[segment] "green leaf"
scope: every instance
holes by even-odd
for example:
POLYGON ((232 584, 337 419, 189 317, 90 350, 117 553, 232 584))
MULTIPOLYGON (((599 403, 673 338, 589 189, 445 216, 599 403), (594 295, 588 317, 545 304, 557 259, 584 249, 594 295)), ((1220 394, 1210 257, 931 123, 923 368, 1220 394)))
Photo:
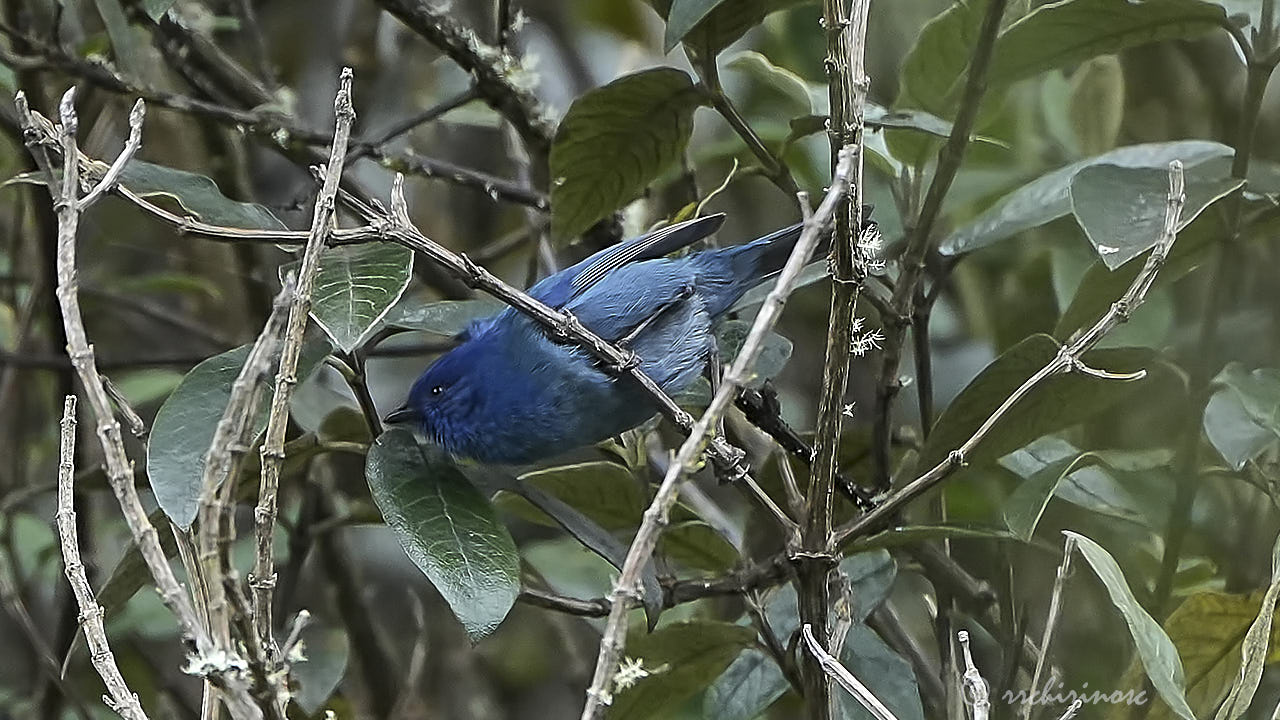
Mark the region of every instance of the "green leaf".
POLYGON ((497 519, 486 498, 444 456, 426 456, 408 431, 396 429, 382 434, 371 448, 366 461, 366 476, 375 501, 388 525, 394 530, 406 554, 420 568, 444 598, 474 643, 491 633, 507 615, 520 590, 519 557, 509 532, 497 519))
POLYGON ((1184 720, 1195 720, 1195 715, 1187 704, 1185 675, 1176 647, 1165 632, 1137 601, 1114 558, 1102 547, 1087 537, 1070 531, 1063 531, 1067 536, 1074 539, 1080 552, 1106 587, 1112 603, 1120 612, 1128 626, 1147 676, 1163 700, 1184 720))
POLYGON ((920 108, 941 116, 950 116, 950 96, 967 66, 989 0, 969 0, 962 2, 955 2, 923 27, 902 63, 900 92, 897 104, 904 107, 920 108))
POLYGON ((721 622, 683 622, 668 625, 648 635, 636 638, 628 643, 627 655, 640 661, 644 670, 650 673, 630 687, 616 692, 609 715, 612 720, 645 720, 670 716, 687 700, 706 687, 725 670, 737 655, 754 641, 755 631, 749 627, 721 622))
POLYGON ((234 201, 224 196, 214 182, 208 177, 143 161, 133 160, 125 167, 120 182, 126 188, 144 197, 168 196, 174 199, 188 212, 203 221, 213 224, 237 228, 279 230, 287 229, 274 215, 261 205, 234 201))
POLYGON ((1233 469, 1238 470, 1280 439, 1280 371, 1264 368, 1249 373, 1238 363, 1230 363, 1215 380, 1220 387, 1207 403, 1203 418, 1203 427, 1210 442, 1233 469))
POLYGON ((1124 116, 1125 86, 1123 69, 1117 56, 1107 55, 1095 58, 1081 65, 1072 75, 1070 85, 1070 102, 1069 111, 1076 147, 1085 155, 1095 155, 1111 149, 1115 146, 1124 116))
POLYGON ((766 57, 758 52, 750 50, 736 53, 724 63, 725 69, 739 71, 757 83, 759 87, 766 88, 770 91, 770 101, 767 105, 772 116, 810 116, 813 111, 807 83, 795 73, 775 65, 766 57))
MULTIPOLYGON (((965 459, 969 464, 978 465, 1003 456, 1046 434, 1073 426, 1156 386, 1156 373, 1150 371, 1145 379, 1126 382, 1099 378, 1079 372, 1070 372, 1047 378, 1009 409, 965 459)), ((941 414, 922 451, 919 467, 923 469, 934 467, 965 442, 1020 385, 1052 360, 1058 353, 1058 344, 1047 335, 1037 334, 1029 337, 1008 350, 980 372, 941 414)), ((1119 373, 1137 371, 1155 360, 1153 354, 1142 348, 1093 350, 1082 357, 1085 364, 1119 373)))
POLYGON ((1085 453, 1050 464, 1022 482, 1001 507, 1006 525, 1018 538, 1029 543, 1049 501, 1054 495, 1061 481, 1079 469, 1097 461, 1095 456, 1085 453))
POLYGON ((383 318, 383 325, 409 330, 426 332, 449 337, 459 334, 474 321, 490 317, 502 311, 504 304, 492 298, 430 302, 424 303, 416 298, 402 298, 383 318))
POLYGON ((694 16, 703 6, 712 5, 712 9, 682 32, 678 25, 676 31, 668 27, 664 35, 665 52, 669 52, 677 42, 683 41, 687 47, 692 47, 697 54, 715 55, 756 26, 771 13, 816 0, 674 0, 648 0, 649 4, 670 24, 686 25, 689 21, 678 17, 672 20, 673 14, 679 9, 682 15, 694 16))
POLYGON ((725 0, 671 0, 670 9, 666 16, 666 26, 664 34, 664 53, 668 53, 702 20, 725 0))
POLYGON ((1051 69, 1076 64, 1097 56, 1111 54, 1126 48, 1154 42, 1197 37, 1220 27, 1226 20, 1222 8, 1212 3, 1195 0, 1149 0, 1142 2, 1127 0, 1063 0, 1041 6, 1002 31, 996 43, 988 78, 990 86, 1006 85, 1034 76, 1051 69))
POLYGON ((680 158, 691 134, 693 111, 703 100, 685 72, 672 68, 657 68, 623 76, 604 86, 585 93, 574 101, 558 128, 550 152, 552 219, 552 234, 561 241, 571 238, 641 194, 655 178, 680 158))
POLYGON ((153 20, 157 20, 174 5, 175 0, 142 0, 142 6, 149 17, 153 20))
MULTIPOLYGON (((916 677, 910 663, 891 649, 877 634, 863 623, 859 622, 851 626, 840 655, 842 664, 869 689, 893 714, 897 720, 923 720, 924 716, 916 677)), ((876 720, 876 716, 872 714, 847 692, 839 691, 838 701, 844 712, 844 717, 850 720, 876 720)))
POLYGON ((703 701, 703 716, 711 720, 754 720, 790 688, 790 684, 772 657, 760 650, 749 648, 738 656, 719 678, 708 689, 703 701))
POLYGON ((934 540, 980 539, 985 540, 1015 540, 1019 538, 1002 528, 952 524, 950 525, 921 525, 894 527, 867 537, 857 539, 841 547, 851 552, 862 552, 906 546, 934 540))
MULTIPOLYGON (((763 346, 755 362, 753 381, 750 385, 757 385, 767 379, 774 377, 783 370, 793 351, 793 343, 784 336, 771 332, 765 339, 763 346)), ((715 331, 722 361, 726 367, 736 358, 749 333, 752 323, 744 320, 727 320, 719 324, 715 331)))
MULTIPOLYGON (((1052 494, 1058 498, 1094 512, 1140 524, 1153 525, 1148 518, 1159 515, 1159 523, 1164 522, 1164 509, 1135 497, 1131 484, 1116 478, 1123 474, 1167 467, 1172 458, 1172 450, 1138 451, 1108 450, 1088 453, 1092 461, 1059 476, 1052 494)), ((1086 453, 1056 436, 1050 435, 1041 438, 1000 459, 999 464, 1029 483, 1043 472, 1051 472, 1052 467, 1072 463, 1086 453)), ((1017 504, 1032 499, 1011 497, 1005 504, 1017 504)))
MULTIPOLYGON (((1097 164, 1080 170, 1070 181, 1070 195, 1072 212, 1105 265, 1112 271, 1153 247, 1162 235, 1168 203, 1169 178, 1167 169, 1122 167, 1110 164, 1097 164)), ((1184 229, 1209 206, 1244 186, 1244 180, 1233 178, 1207 178, 1194 173, 1186 178, 1186 200, 1177 229, 1184 229)))
POLYGON ((1084 168, 1103 163, 1124 167, 1160 168, 1166 171, 1170 160, 1180 159, 1187 169, 1216 158, 1229 157, 1233 152, 1230 147, 1214 142, 1195 140, 1187 140, 1164 143, 1152 143, 1128 146, 1077 162, 1046 174, 1011 192, 967 224, 957 229, 940 243, 940 251, 946 255, 955 255, 973 251, 1011 237, 1065 215, 1071 211, 1070 190, 1072 178, 1084 168))
MULTIPOLYGON (((346 352, 353 351, 377 324, 400 299, 412 275, 413 252, 397 243, 379 243, 326 248, 321 255, 312 293, 311 316, 340 349, 346 352)), ((300 260, 280 267, 281 276, 300 265, 300 260)))
POLYGON ((1256 618, 1249 628, 1241 644, 1241 670, 1226 699, 1216 715, 1214 720, 1238 720, 1248 709, 1258 688, 1267 659, 1277 598, 1280 597, 1280 536, 1273 546, 1271 580, 1256 618))
POLYGON ((169 368, 150 368, 123 373, 113 380, 116 387, 130 404, 136 407, 143 406, 165 397, 177 387, 183 376, 180 372, 169 368))
MULTIPOLYGON (((576 509, 607 530, 612 531, 632 529, 638 526, 646 506, 641 483, 625 468, 615 463, 599 461, 549 468, 520 475, 520 480, 557 498, 576 509)), ((495 496, 495 504, 520 516, 544 524, 555 524, 552 520, 514 492, 504 489, 495 496)))
POLYGON ((663 552, 677 562, 693 569, 717 572, 724 572, 733 568, 740 559, 737 549, 718 532, 705 522, 698 520, 673 523, 665 529, 660 537, 660 545, 663 552))
POLYGON ((290 668, 291 679, 298 681, 298 688, 292 699, 309 716, 314 715, 322 709, 342 678, 347 668, 350 651, 350 643, 346 631, 340 626, 326 626, 311 624, 302 632, 304 661, 291 663, 290 668))
MULTIPOLYGON (((245 345, 202 361, 186 375, 158 410, 147 443, 147 475, 158 504, 176 525, 187 530, 196 517, 201 489, 200 485, 206 454, 212 442, 216 427, 230 399, 231 388, 252 347, 245 345)), ((296 373, 300 382, 310 376, 331 349, 326 341, 314 339, 304 342, 296 373)), ((270 398, 275 380, 273 371, 267 378, 268 391, 262 394, 254 420, 256 434, 265 429, 270 398)))

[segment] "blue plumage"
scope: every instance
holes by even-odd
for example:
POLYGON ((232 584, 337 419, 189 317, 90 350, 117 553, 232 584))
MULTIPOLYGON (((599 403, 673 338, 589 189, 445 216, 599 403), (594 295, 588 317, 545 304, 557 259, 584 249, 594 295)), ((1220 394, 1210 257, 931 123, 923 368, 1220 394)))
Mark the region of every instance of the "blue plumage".
MULTIPOLYGON (((388 422, 413 422, 449 453, 485 462, 525 463, 598 442, 639 425, 655 414, 654 404, 632 378, 613 376, 585 351, 573 345, 552 341, 538 324, 509 307, 492 318, 472 324, 460 345, 432 364, 412 386, 406 405, 387 416, 388 422)), ((673 225, 602 251, 535 284, 529 294, 552 307, 571 312, 592 331, 635 352, 645 373, 668 393, 678 392, 693 382, 706 367, 716 347, 713 325, 745 292, 780 270, 799 236, 799 224, 744 245, 702 251, 677 258, 665 256, 712 234, 723 224, 723 215, 713 215, 673 225)))

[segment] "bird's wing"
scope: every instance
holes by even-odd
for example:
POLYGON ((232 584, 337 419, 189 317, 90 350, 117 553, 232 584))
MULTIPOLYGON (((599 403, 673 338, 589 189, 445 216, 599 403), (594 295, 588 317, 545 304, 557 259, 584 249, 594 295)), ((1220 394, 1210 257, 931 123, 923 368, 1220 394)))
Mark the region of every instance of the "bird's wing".
POLYGON ((532 296, 554 307, 561 307, 622 266, 636 261, 660 258, 708 236, 720 228, 726 218, 722 212, 667 226, 651 233, 628 240, 598 252, 584 260, 537 283, 529 292, 532 296))

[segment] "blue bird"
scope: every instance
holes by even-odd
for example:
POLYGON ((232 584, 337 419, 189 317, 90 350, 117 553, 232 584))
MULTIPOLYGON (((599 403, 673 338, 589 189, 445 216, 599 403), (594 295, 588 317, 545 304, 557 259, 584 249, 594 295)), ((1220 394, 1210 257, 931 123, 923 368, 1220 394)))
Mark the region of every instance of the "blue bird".
MULTIPOLYGON (((475 322, 458 337, 462 343, 438 359, 413 384, 406 403, 385 417, 387 423, 412 423, 451 455, 489 463, 528 463, 608 439, 645 422, 657 412, 651 399, 633 378, 610 373, 597 359, 573 343, 555 342, 538 323, 509 307, 492 317, 475 322)), ((571 313, 600 337, 636 353, 641 369, 670 395, 686 388, 706 369, 718 350, 712 327, 744 293, 780 271, 799 237, 802 227, 796 224, 744 245, 702 251, 675 258, 664 257, 714 233, 723 224, 723 213, 675 224, 610 247, 537 283, 528 293, 551 307, 571 313)))

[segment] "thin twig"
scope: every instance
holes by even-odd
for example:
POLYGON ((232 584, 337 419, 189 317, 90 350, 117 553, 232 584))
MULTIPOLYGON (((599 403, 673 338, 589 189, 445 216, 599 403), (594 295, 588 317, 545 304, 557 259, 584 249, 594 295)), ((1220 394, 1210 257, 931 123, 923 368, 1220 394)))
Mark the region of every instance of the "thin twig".
POLYGON ((253 593, 255 630, 268 653, 274 653, 274 640, 272 636, 271 607, 275 578, 271 552, 277 508, 276 501, 288 414, 289 400, 298 381, 296 370, 311 305, 311 292, 321 255, 332 229, 338 190, 351 129, 355 116, 351 98, 352 86, 352 70, 344 67, 335 101, 336 124, 331 152, 322 187, 316 200, 309 240, 304 251, 292 300, 261 455, 262 471, 258 505, 255 511, 256 557, 250 583, 253 593))
POLYGON ((55 514, 66 576, 72 588, 79 610, 79 618, 90 652, 91 661, 104 683, 110 696, 111 708, 127 720, 146 720, 147 716, 141 706, 137 696, 128 687, 117 665, 106 636, 103 609, 97 602, 86 576, 79 549, 73 489, 76 425, 75 411, 76 401, 75 396, 66 396, 61 424, 58 481, 58 508, 55 514))
POLYGON ((988 720, 991 708, 988 685, 974 663, 971 652, 968 631, 960 630, 957 634, 957 638, 961 647, 965 669, 962 676, 964 689, 966 694, 965 701, 967 706, 971 709, 973 720, 988 720))
POLYGON ((1108 333, 1127 320, 1135 309, 1141 305, 1177 236, 1178 223, 1185 201, 1185 182, 1182 162, 1175 160, 1169 166, 1170 191, 1162 233, 1143 267, 1127 290, 1093 326, 1077 335, 1071 343, 1060 348, 1058 354, 1007 397, 970 437, 938 464, 890 495, 873 510, 855 519, 835 533, 837 543, 875 531, 909 502, 935 486, 965 464, 966 458, 1008 411, 1042 382, 1056 375, 1088 368, 1079 357, 1090 349, 1108 333))
POLYGON ((1063 550, 1063 557, 1058 569, 1053 585, 1048 612, 1040 644, 1040 655, 1037 660, 1031 680, 1031 692, 1021 710, 1022 720, 1029 720, 1035 707, 1031 700, 1039 686, 1054 630, 1056 626, 1060 610, 1062 595, 1072 558, 1075 553, 1076 537, 1066 533, 1063 550))
POLYGON ((806 648, 817 662, 824 673, 839 684, 851 695, 871 714, 879 720, 897 720, 896 716, 859 680, 833 656, 824 649, 815 636, 811 625, 805 623, 802 628, 802 635, 806 648))
POLYGON ((680 486, 695 466, 707 445, 707 435, 728 408, 738 389, 749 381, 755 360, 769 331, 776 322, 801 270, 813 252, 845 195, 854 164, 854 153, 844 153, 831 183, 831 187, 818 210, 806 220, 803 231, 775 284, 758 312, 741 350, 728 370, 706 410, 693 427, 668 469, 630 547, 620 575, 610 596, 611 610, 602 639, 595 671, 582 715, 583 720, 600 718, 612 699, 611 689, 624 645, 628 611, 639 596, 641 571, 649 561, 670 509, 677 498, 680 486))
POLYGON ((347 163, 368 155, 403 135, 412 131, 420 126, 433 121, 477 98, 478 94, 473 86, 422 111, 393 124, 373 138, 351 142, 347 158, 347 163))
POLYGON ((237 670, 210 657, 213 648, 211 639, 196 617, 190 600, 175 577, 135 488, 133 468, 124 447, 120 425, 116 420, 85 331, 79 304, 76 262, 76 244, 80 212, 79 197, 80 174, 75 134, 77 127, 73 91, 69 90, 63 97, 60 107, 61 127, 50 137, 51 123, 31 111, 23 93, 18 93, 15 104, 26 143, 46 176, 58 219, 57 252, 58 297, 69 354, 97 422, 97 431, 106 462, 107 476, 132 535, 152 575, 161 598, 177 619, 184 635, 194 641, 198 655, 197 671, 211 676, 222 690, 234 717, 240 719, 261 718, 261 713, 253 703, 237 670), (61 182, 56 177, 47 152, 51 144, 61 150, 63 163, 61 182))
POLYGON ((1007 0, 992 0, 988 6, 973 49, 961 102, 949 137, 939 153, 937 166, 919 215, 911 228, 900 263, 900 271, 891 301, 897 322, 885 325, 886 336, 881 368, 877 382, 873 444, 877 486, 887 490, 891 471, 889 442, 892 434, 892 404, 899 388, 898 375, 904 336, 912 318, 917 286, 923 275, 925 258, 932 243, 932 232, 947 194, 963 160, 986 88, 986 78, 1007 0))

